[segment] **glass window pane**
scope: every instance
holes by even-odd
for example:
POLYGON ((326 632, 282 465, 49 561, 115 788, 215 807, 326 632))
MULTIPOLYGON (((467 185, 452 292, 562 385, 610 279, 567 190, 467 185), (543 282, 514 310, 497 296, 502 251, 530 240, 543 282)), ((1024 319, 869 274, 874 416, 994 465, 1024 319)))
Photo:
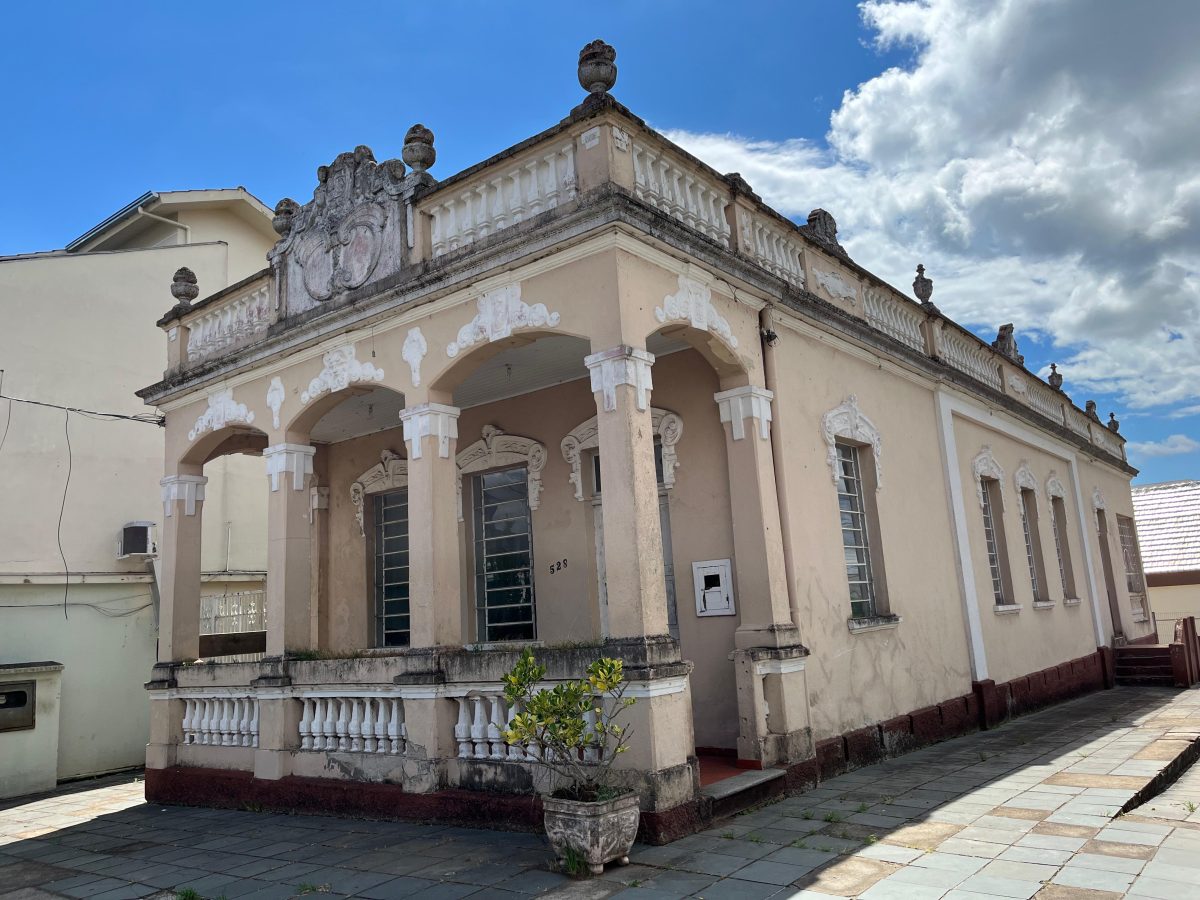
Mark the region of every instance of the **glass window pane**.
POLYGON ((852 616, 859 617, 875 615, 874 583, 871 567, 869 543, 863 511, 865 507, 860 474, 859 448, 839 442, 836 446, 839 468, 837 483, 839 514, 852 616))
POLYGON ((480 639, 486 641, 530 639, 534 636, 534 600, 531 543, 531 520, 528 505, 527 468, 520 466, 500 471, 485 473, 474 478, 472 486, 476 582, 476 602, 480 639))
POLYGON ((373 496, 375 531, 374 587, 376 611, 376 644, 385 647, 408 646, 410 639, 407 496, 407 488, 373 496))

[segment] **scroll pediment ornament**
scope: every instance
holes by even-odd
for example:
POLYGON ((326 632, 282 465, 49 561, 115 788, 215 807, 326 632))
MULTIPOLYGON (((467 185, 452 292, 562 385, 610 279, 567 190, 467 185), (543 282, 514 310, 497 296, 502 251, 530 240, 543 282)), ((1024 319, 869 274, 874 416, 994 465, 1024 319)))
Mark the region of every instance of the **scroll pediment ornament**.
POLYGON ((267 406, 272 410, 273 427, 278 430, 281 424, 280 411, 286 397, 286 392, 280 377, 275 376, 270 383, 266 397, 267 406))
POLYGON ((881 436, 879 431, 871 420, 862 413, 858 406, 856 395, 852 394, 841 404, 822 415, 822 434, 827 446, 827 462, 831 469, 833 481, 836 486, 840 475, 840 468, 836 446, 838 437, 871 446, 875 469, 877 491, 882 489, 881 436))
POLYGON ((857 287, 848 281, 838 272, 819 269, 814 266, 812 270, 815 282, 831 297, 855 304, 858 297, 857 287))
POLYGON ((407 486, 407 460, 390 449, 384 449, 381 454, 380 463, 367 470, 351 485, 350 496, 361 535, 365 537, 364 508, 366 495, 385 492, 402 488, 407 486))
POLYGON ((720 315, 713 303, 711 289, 704 283, 681 274, 678 278, 678 291, 665 297, 662 306, 655 309, 656 319, 661 323, 672 321, 687 321, 696 329, 717 335, 732 349, 737 349, 738 342, 727 320, 720 315))
POLYGON ((463 521, 462 476, 504 466, 525 465, 527 469, 528 502, 530 510, 539 509, 542 484, 542 473, 547 461, 546 447, 533 439, 507 434, 496 426, 488 424, 481 429, 481 439, 458 452, 456 456, 458 471, 457 487, 459 522, 463 521))
POLYGON ((412 383, 414 387, 420 386, 421 382, 420 369, 421 363, 428 350, 427 342, 419 327, 414 327, 408 332, 402 348, 402 358, 409 364, 412 383))
MULTIPOLYGON (((653 433, 658 437, 661 446, 663 470, 663 486, 667 489, 672 489, 676 481, 675 471, 680 465, 677 453, 677 446, 682 436, 684 425, 682 418, 678 414, 662 409, 651 407, 653 433)), ((580 501, 584 500, 584 493, 582 473, 583 451, 598 449, 598 419, 594 416, 573 429, 559 444, 564 459, 572 469, 568 480, 574 487, 575 498, 580 501)))
POLYGON ((1106 501, 1104 496, 1098 486, 1093 488, 1092 497, 1093 508, 1096 510, 1106 510, 1106 501))
POLYGON ((206 431, 217 431, 229 425, 238 423, 249 425, 254 422, 255 415, 245 404, 236 402, 233 397, 233 389, 225 389, 208 395, 208 408, 197 420, 188 434, 188 440, 194 440, 206 431))
POLYGON ((354 344, 346 344, 327 351, 323 357, 323 369, 309 384, 307 389, 301 394, 301 404, 305 404, 325 393, 343 390, 353 383, 366 381, 371 382, 381 382, 384 377, 384 372, 372 363, 357 361, 354 344))
POLYGON ((1014 483, 1018 492, 1027 489, 1033 491, 1035 495, 1039 493, 1039 487, 1038 482, 1027 461, 1022 460, 1014 473, 1014 483))
POLYGON ((1053 498, 1055 497, 1062 498, 1066 498, 1066 491, 1062 482, 1054 471, 1051 471, 1047 479, 1045 488, 1047 497, 1053 498))
POLYGON ((509 337, 517 329, 532 328, 557 327, 561 314, 547 310, 546 304, 538 303, 531 305, 524 303, 521 298, 521 287, 518 282, 487 291, 477 299, 477 312, 471 321, 460 329, 455 340, 447 346, 447 355, 453 359, 462 351, 476 344, 496 341, 509 337))
POLYGON ((982 479, 987 478, 996 480, 1000 487, 1001 507, 1004 507, 1004 482, 1005 474, 1002 467, 995 458, 989 445, 984 445, 972 461, 972 470, 974 477, 977 498, 981 508, 985 507, 985 497, 982 479))

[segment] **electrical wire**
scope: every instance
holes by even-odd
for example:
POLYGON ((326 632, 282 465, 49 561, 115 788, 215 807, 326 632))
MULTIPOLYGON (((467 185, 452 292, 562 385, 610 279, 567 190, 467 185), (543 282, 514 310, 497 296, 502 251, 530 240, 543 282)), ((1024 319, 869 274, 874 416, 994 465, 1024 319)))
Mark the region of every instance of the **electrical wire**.
MULTIPOLYGON (((105 609, 97 604, 80 601, 72 601, 68 605, 72 607, 87 607, 109 618, 118 618, 130 616, 153 606, 153 601, 132 609, 121 611, 114 611, 105 609)), ((0 604, 0 608, 21 609, 58 608, 58 603, 51 604, 0 604)))
POLYGON ((7 405, 6 412, 6 419, 4 429, 2 435, 0 435, 0 451, 2 451, 8 435, 11 422, 12 406, 11 400, 7 405))
POLYGON ((11 409, 11 402, 17 402, 49 408, 63 410, 69 413, 73 412, 91 418, 103 420, 120 420, 137 422, 165 427, 165 415, 148 413, 131 415, 118 413, 101 412, 40 401, 13 397, 0 393, 0 399, 9 400, 11 409))
POLYGON ((68 465, 57 527, 57 542, 64 569, 64 586, 63 607, 64 619, 69 621, 68 608, 68 598, 70 573, 62 542, 62 525, 65 511, 65 507, 73 466, 73 453, 70 440, 69 428, 70 420, 70 410, 64 408, 64 433, 66 437, 68 465))

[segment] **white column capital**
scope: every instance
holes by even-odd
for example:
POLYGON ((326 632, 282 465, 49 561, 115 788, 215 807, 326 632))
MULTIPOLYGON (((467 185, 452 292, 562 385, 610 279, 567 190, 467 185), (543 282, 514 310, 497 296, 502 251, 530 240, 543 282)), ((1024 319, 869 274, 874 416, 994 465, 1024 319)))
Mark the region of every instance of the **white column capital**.
POLYGON ((649 409, 649 393, 653 388, 651 368, 655 360, 654 355, 645 350, 624 345, 585 356, 584 364, 590 370, 592 391, 603 393, 603 411, 614 411, 616 407, 616 387, 623 384, 633 387, 636 392, 637 407, 641 412, 649 409))
POLYGON ((197 502, 205 500, 205 487, 209 478, 201 475, 170 475, 160 479, 161 493, 165 517, 172 517, 174 502, 184 501, 184 515, 195 516, 197 502))
POLYGON ((420 459, 422 455, 423 437, 430 436, 438 439, 438 453, 441 458, 450 458, 450 440, 458 438, 458 420, 461 410, 455 407, 437 403, 425 403, 403 409, 400 413, 400 418, 403 425, 403 436, 408 448, 409 459, 420 459))
POLYGON ((744 421, 747 417, 757 420, 760 439, 766 440, 770 439, 770 424, 772 420, 771 406, 774 395, 772 391, 751 385, 747 385, 714 394, 714 399, 718 404, 721 423, 731 423, 733 440, 743 440, 746 436, 744 421))
POLYGON ((305 487, 305 476, 313 474, 314 446, 289 443, 282 443, 264 448, 263 455, 266 462, 266 473, 270 480, 270 490, 276 493, 280 487, 280 476, 285 473, 293 473, 293 490, 302 491, 305 487))

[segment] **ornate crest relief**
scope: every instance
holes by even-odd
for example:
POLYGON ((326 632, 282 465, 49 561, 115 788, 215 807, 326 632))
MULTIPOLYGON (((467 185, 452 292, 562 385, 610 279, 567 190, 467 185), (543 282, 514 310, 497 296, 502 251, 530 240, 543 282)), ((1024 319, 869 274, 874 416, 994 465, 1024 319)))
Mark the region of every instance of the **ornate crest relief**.
POLYGON ((530 510, 539 509, 542 484, 541 474, 547 462, 546 448, 543 444, 531 439, 507 434, 494 425, 485 425, 481 430, 481 439, 457 453, 456 460, 458 471, 458 520, 463 521, 462 490, 462 476, 502 466, 524 464, 527 468, 528 501, 530 510))
POLYGON ((862 413, 858 407, 856 395, 852 394, 841 404, 822 415, 822 435, 827 445, 827 462, 831 469, 833 483, 837 483, 840 473, 836 444, 838 437, 871 446, 875 467, 877 492, 882 486, 881 445, 881 435, 873 422, 862 413))
POLYGON ((977 498, 981 508, 985 507, 985 498, 982 478, 990 478, 995 480, 999 483, 1002 509, 1004 504, 1004 480, 1005 474, 1003 469, 995 458, 989 445, 984 445, 972 461, 972 470, 974 477, 977 498))
POLYGON ((248 410, 247 405, 234 401, 232 388, 212 393, 208 397, 208 408, 196 421, 188 436, 189 440, 193 440, 207 431, 216 431, 229 425, 239 423, 249 425, 253 423, 255 417, 253 412, 248 410))
POLYGON ((812 270, 815 282, 831 297, 856 304, 858 296, 857 287, 843 278, 841 274, 835 271, 827 271, 819 269, 814 266, 812 270))
POLYGON ((421 384, 420 369, 421 363, 428 350, 427 342, 419 327, 413 327, 408 333, 402 348, 402 357, 410 366, 412 384, 415 388, 421 384))
POLYGON ((1039 488, 1038 482, 1027 461, 1023 459, 1014 473, 1014 483, 1018 492, 1027 489, 1033 491, 1036 496, 1039 488))
POLYGON ((366 494, 381 493, 407 486, 407 460, 390 449, 383 449, 380 463, 363 473, 351 486, 350 496, 361 535, 365 537, 364 512, 365 498, 366 494))
POLYGON ((1093 488, 1092 498, 1093 508, 1096 510, 1106 510, 1106 501, 1104 496, 1098 486, 1093 488))
POLYGON ((286 393, 281 378, 277 376, 272 379, 268 388, 266 399, 267 405, 272 410, 273 427, 278 430, 281 424, 280 413, 281 408, 286 397, 286 393))
POLYGON ((378 382, 383 380, 384 372, 372 363, 357 361, 354 344, 347 344, 327 351, 323 358, 324 367, 301 395, 301 403, 306 404, 320 395, 345 389, 352 383, 366 381, 378 382))
POLYGON ((479 343, 491 342, 509 337, 516 329, 527 328, 556 327, 561 319, 558 312, 550 312, 543 303, 528 305, 521 300, 521 288, 518 282, 485 292, 477 301, 477 313, 471 321, 459 330, 456 340, 447 346, 447 355, 453 359, 461 351, 479 343))
POLYGON ((717 335, 732 349, 737 349, 738 343, 727 320, 722 317, 712 302, 712 292, 706 284, 683 275, 678 275, 678 291, 664 298, 663 306, 655 308, 655 316, 660 323, 671 321, 688 321, 694 328, 717 335))
MULTIPOLYGON (((584 451, 598 449, 598 418, 594 416, 573 429, 560 443, 560 449, 564 459, 572 469, 568 480, 574 487, 575 498, 580 501, 585 500, 582 473, 582 459, 584 451)), ((684 426, 682 418, 675 413, 652 407, 650 411, 654 433, 658 438, 661 446, 663 467, 663 486, 668 490, 674 487, 676 480, 675 471, 680 465, 677 453, 677 446, 682 436, 684 426)))
POLYGON ((1066 498, 1066 491, 1062 482, 1054 471, 1052 470, 1049 475, 1046 482, 1046 495, 1051 498, 1057 497, 1062 498, 1066 498))

